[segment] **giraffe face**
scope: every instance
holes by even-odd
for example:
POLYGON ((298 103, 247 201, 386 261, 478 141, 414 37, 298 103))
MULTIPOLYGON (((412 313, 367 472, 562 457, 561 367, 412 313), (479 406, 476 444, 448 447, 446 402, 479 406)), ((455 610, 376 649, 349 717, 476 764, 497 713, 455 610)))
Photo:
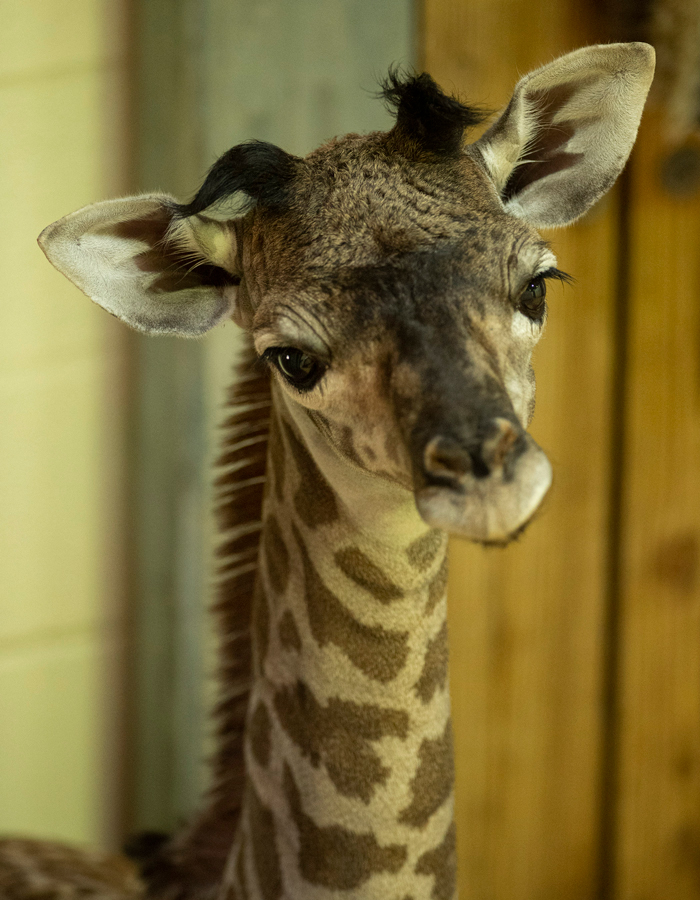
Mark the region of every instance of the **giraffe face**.
POLYGON ((546 323, 546 278, 556 274, 554 255, 532 227, 506 214, 479 161, 465 154, 440 164, 391 156, 377 136, 350 137, 321 149, 307 159, 306 177, 288 211, 280 217, 261 211, 254 213, 240 237, 250 284, 244 288, 256 310, 250 324, 258 354, 267 361, 290 401, 303 408, 333 449, 355 467, 414 491, 418 508, 429 523, 481 541, 505 541, 527 522, 549 484, 549 464, 525 431, 534 409, 534 379, 530 357, 546 323))
POLYGON ((192 202, 183 205, 161 194, 97 203, 50 225, 39 238, 52 263, 106 309, 143 332, 197 336, 230 317, 252 332, 259 352, 276 368, 284 391, 315 423, 331 447, 357 468, 389 479, 414 492, 419 512, 429 523, 480 541, 503 542, 519 531, 537 508, 551 481, 550 464, 525 431, 535 402, 530 356, 545 321, 544 286, 548 277, 559 277, 551 252, 533 228, 566 225, 578 218, 614 184, 632 148, 654 67, 654 50, 644 43, 591 46, 566 55, 520 79, 503 114, 475 144, 465 145, 465 130, 482 120, 479 112, 444 94, 427 74, 403 77, 391 71, 382 94, 397 116, 390 132, 335 139, 302 160, 266 143, 252 142, 231 147, 214 165, 192 202), (250 209, 225 219, 203 215, 234 195, 250 200, 250 209))

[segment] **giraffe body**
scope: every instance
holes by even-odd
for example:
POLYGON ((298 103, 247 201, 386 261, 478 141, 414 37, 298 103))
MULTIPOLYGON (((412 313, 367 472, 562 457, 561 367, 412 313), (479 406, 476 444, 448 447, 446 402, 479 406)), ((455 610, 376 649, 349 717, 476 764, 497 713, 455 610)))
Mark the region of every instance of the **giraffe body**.
POLYGON ((397 112, 391 132, 338 138, 301 160, 265 143, 235 146, 215 164, 194 200, 185 206, 159 194, 95 204, 49 226, 39 239, 51 262, 107 309, 141 331, 196 336, 229 316, 245 329, 271 376, 247 374, 237 394, 229 441, 222 458, 222 586, 218 606, 222 635, 222 693, 213 789, 200 815, 143 866, 148 897, 173 900, 455 900, 456 866, 445 593, 447 532, 485 543, 505 543, 526 527, 551 483, 551 465, 526 430, 535 407, 531 354, 546 321, 546 279, 564 276, 535 227, 566 224, 584 213, 612 184, 630 153, 653 70, 653 51, 645 44, 595 46, 571 53, 520 80, 507 110, 478 142, 466 145, 464 131, 479 120, 478 113, 443 94, 429 77, 389 78, 384 95, 397 112), (228 217, 220 205, 241 192, 251 200, 247 213, 228 217))

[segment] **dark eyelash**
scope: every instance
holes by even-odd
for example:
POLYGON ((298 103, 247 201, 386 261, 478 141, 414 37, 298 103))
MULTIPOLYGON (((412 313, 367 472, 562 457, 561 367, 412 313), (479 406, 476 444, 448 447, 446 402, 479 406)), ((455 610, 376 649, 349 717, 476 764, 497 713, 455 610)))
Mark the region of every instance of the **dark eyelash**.
POLYGON ((575 282, 575 278, 567 273, 553 267, 547 269, 537 273, 537 278, 552 279, 556 279, 565 284, 572 284, 575 282))

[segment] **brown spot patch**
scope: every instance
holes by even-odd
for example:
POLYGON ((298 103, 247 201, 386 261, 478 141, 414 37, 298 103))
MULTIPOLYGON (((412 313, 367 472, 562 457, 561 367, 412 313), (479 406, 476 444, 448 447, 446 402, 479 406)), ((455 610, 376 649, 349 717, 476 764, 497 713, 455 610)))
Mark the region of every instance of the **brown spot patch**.
POLYGON ((303 522, 311 529, 337 521, 338 512, 335 494, 306 448, 289 425, 285 421, 284 426, 286 436, 295 460, 300 479, 300 484, 294 496, 295 509, 303 522))
POLYGON ((405 664, 408 653, 408 633, 387 630, 380 626, 367 626, 357 621, 323 582, 312 563, 305 545, 297 529, 293 526, 294 534, 298 544, 305 574, 306 602, 310 628, 314 638, 322 648, 330 642, 336 646, 367 676, 383 683, 392 681, 405 664))
POLYGON ((49 841, 8 837, 0 839, 0 897, 4 900, 75 900, 97 898, 104 900, 143 900, 145 892, 143 883, 138 876, 136 866, 123 855, 72 847, 49 841))
POLYGON ((300 652, 302 647, 301 639, 295 619, 291 611, 287 609, 283 613, 278 626, 280 641, 282 645, 285 649, 291 649, 300 652))
POLYGON ((255 587, 253 599, 252 622, 252 629, 255 641, 255 657, 257 666, 260 673, 264 672, 264 668, 268 650, 269 642, 270 614, 267 599, 259 577, 255 587))
POLYGON ((346 425, 339 428, 332 423, 326 416, 315 410, 306 410, 308 416, 319 431, 330 442, 336 445, 340 452, 354 463, 360 466, 364 465, 363 464, 354 447, 353 432, 351 427, 346 425))
POLYGON ((443 546, 445 539, 444 533, 437 529, 432 529, 409 545, 406 550, 406 554, 411 565, 421 571, 428 569, 435 559, 439 551, 443 546))
POLYGON ((399 446, 394 434, 390 430, 386 436, 384 443, 384 450, 387 458, 395 463, 399 464, 401 460, 400 459, 399 446))
POLYGON ((283 890, 281 870, 278 854, 276 838, 276 828, 272 812, 265 806, 259 798, 251 782, 249 780, 247 793, 248 797, 248 814, 250 825, 250 834, 255 868, 261 895, 266 900, 279 900, 283 890))
POLYGON ((363 462, 356 450, 354 444, 353 432, 350 426, 343 426, 338 442, 338 446, 341 453, 347 457, 351 461, 360 467, 364 468, 363 462))
POLYGON ((424 854, 419 858, 415 870, 417 874, 433 876, 435 880, 431 894, 432 900, 453 900, 456 890, 457 863, 456 854, 456 833, 455 824, 452 823, 440 845, 424 854))
POLYGON ((306 409, 306 413, 308 417, 316 427, 326 438, 331 439, 332 433, 332 427, 328 418, 318 410, 306 409))
POLYGON ((421 675, 415 686, 415 690, 418 696, 424 704, 429 703, 437 689, 444 689, 447 681, 449 656, 448 651, 448 640, 447 623, 445 622, 438 633, 429 644, 427 650, 421 675))
POLYGON ((302 752, 317 769, 322 762, 337 789, 344 796, 359 798, 369 804, 377 786, 385 783, 390 770, 384 766, 370 743, 391 735, 405 740, 408 732, 409 718, 406 712, 365 704, 360 704, 331 697, 326 708, 319 704, 310 689, 300 680, 295 686, 286 686, 277 691, 274 698, 275 708, 280 724, 302 752))
POLYGON ((356 833, 338 825, 320 827, 303 811, 300 793, 288 764, 284 774, 284 788, 293 818, 299 831, 300 846, 299 853, 299 866, 301 874, 309 883, 326 887, 333 890, 350 890, 358 887, 370 879, 372 875, 387 872, 395 874, 403 867, 407 857, 406 846, 396 845, 380 846, 371 833, 356 833))
POLYGON ((259 765, 263 767, 267 767, 269 763, 271 750, 271 720, 266 705, 261 701, 259 701, 251 718, 250 723, 249 735, 251 748, 254 756, 259 765))
POLYGON ((350 547, 339 550, 335 555, 336 563, 343 573, 355 583, 366 590, 376 599, 385 604, 389 603, 404 596, 404 592, 389 579, 382 570, 357 547, 350 547))
POLYGON ((450 796, 454 781, 454 769, 453 744, 451 722, 448 721, 443 735, 435 740, 427 739, 422 742, 419 751, 419 766, 411 783, 412 797, 411 803, 400 813, 398 822, 419 829, 425 827, 430 818, 450 796))
POLYGON ((289 553, 285 544, 279 524, 275 516, 271 514, 266 517, 263 533, 263 541, 268 573, 271 585, 277 595, 283 594, 287 586, 289 575, 289 553))
POLYGON ((285 449, 278 417, 274 416, 272 420, 268 440, 268 451, 273 477, 275 491, 278 501, 282 504, 284 497, 285 471, 286 471, 285 449))
POLYGON ((430 615, 433 611, 438 603, 445 596, 448 580, 448 558, 446 556, 434 578, 431 582, 428 589, 428 600, 425 610, 425 615, 430 615))

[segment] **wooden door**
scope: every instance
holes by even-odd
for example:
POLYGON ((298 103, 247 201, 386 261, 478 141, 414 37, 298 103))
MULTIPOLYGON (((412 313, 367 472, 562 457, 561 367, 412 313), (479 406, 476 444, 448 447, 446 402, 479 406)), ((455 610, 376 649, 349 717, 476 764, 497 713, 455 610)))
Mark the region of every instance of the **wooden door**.
POLYGON ((641 129, 637 150, 630 169, 629 220, 629 306, 626 320, 627 356, 624 385, 624 453, 619 560, 617 683, 615 715, 614 845, 613 896, 623 900, 697 900, 700 894, 700 195, 697 184, 681 197, 665 191, 660 173, 675 148, 664 143, 662 117, 652 108, 641 129))
MULTIPOLYGON (((455 541, 451 547, 450 616, 458 786, 457 807, 461 897, 477 900, 662 900, 700 897, 700 483, 700 440, 698 346, 700 331, 700 201, 695 194, 676 200, 663 191, 658 172, 667 153, 654 109, 647 114, 633 159, 616 190, 572 229, 548 234, 562 268, 576 277, 575 286, 551 291, 550 324, 534 359, 539 387, 533 433, 554 464, 555 482, 544 510, 519 542, 505 550, 484 550, 455 541)), ((423 0, 422 63, 442 85, 495 110, 506 104, 517 78, 563 52, 600 40, 604 32, 584 0, 423 0)))

